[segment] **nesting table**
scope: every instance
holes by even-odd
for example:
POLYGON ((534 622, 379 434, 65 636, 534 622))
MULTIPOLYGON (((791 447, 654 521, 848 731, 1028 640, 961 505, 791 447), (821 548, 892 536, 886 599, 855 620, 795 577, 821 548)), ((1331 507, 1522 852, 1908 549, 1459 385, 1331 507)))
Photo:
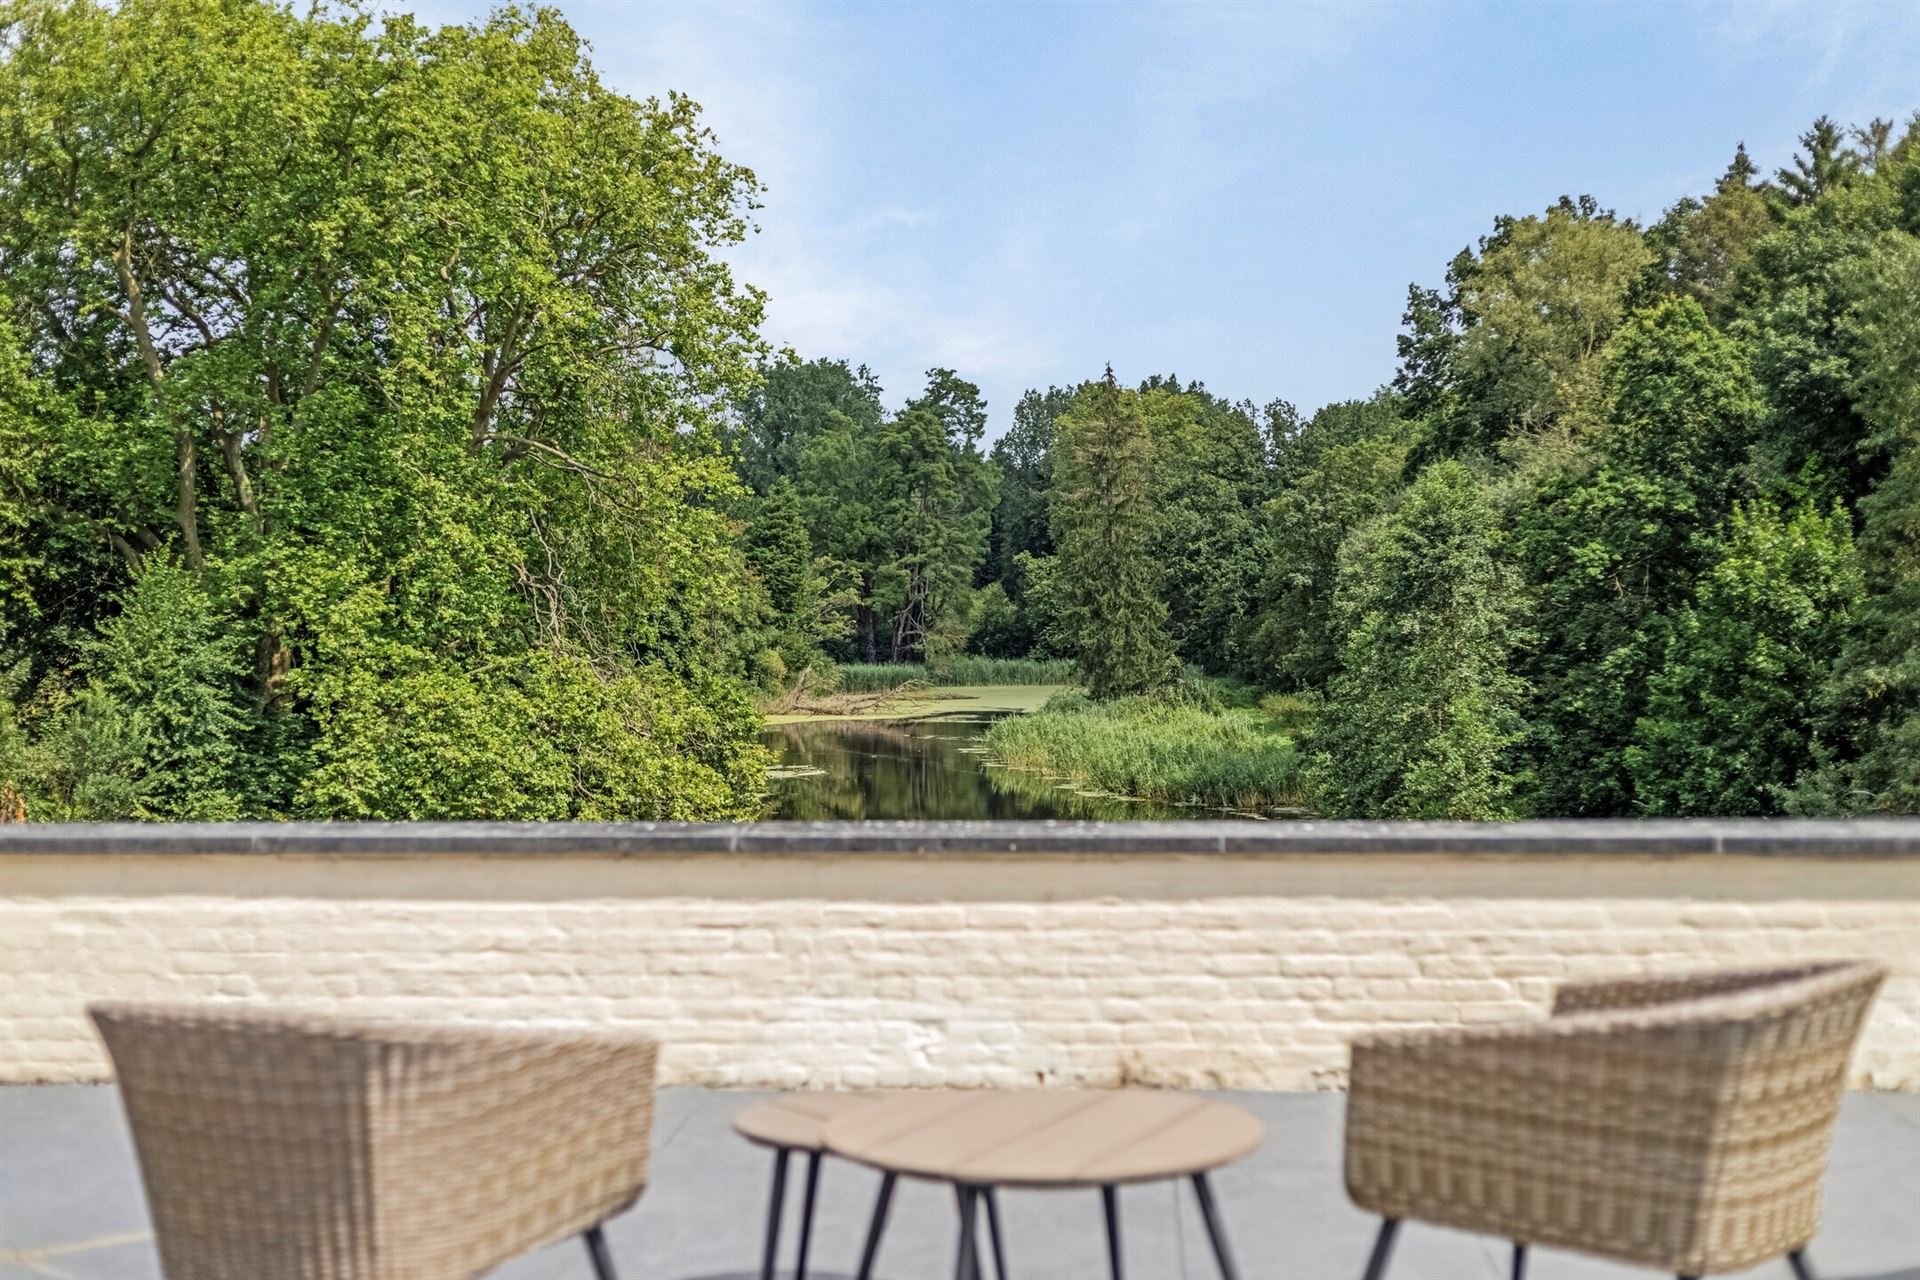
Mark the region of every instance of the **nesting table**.
MULTIPOLYGON (((807 1162, 794 1276, 805 1279, 827 1122, 889 1097, 885 1092, 805 1092, 783 1094, 739 1112, 734 1121, 735 1130, 750 1141, 774 1151, 773 1177, 760 1274, 762 1280, 774 1280, 791 1155, 804 1152, 807 1162)), ((869 1236, 868 1255, 876 1252, 894 1180, 886 1178, 869 1236)), ((862 1263, 862 1276, 870 1271, 872 1260, 870 1255, 862 1263)))
POLYGON ((858 1274, 870 1280, 896 1179, 905 1176, 949 1183, 955 1188, 961 1222, 955 1265, 956 1280, 981 1280, 977 1222, 984 1211, 999 1280, 1009 1277, 995 1192, 1001 1188, 1039 1190, 1099 1189, 1103 1197, 1110 1276, 1125 1280, 1118 1188, 1126 1184, 1189 1178, 1223 1280, 1238 1280, 1208 1173, 1253 1152, 1263 1136, 1259 1120, 1240 1108, 1190 1094, 1141 1090, 1095 1091, 1067 1090, 976 1091, 944 1090, 865 1094, 793 1094, 751 1108, 735 1121, 742 1135, 776 1150, 776 1174, 762 1275, 771 1276, 789 1153, 798 1149, 810 1155, 797 1274, 803 1278, 820 1157, 829 1153, 878 1169, 883 1176, 858 1274))

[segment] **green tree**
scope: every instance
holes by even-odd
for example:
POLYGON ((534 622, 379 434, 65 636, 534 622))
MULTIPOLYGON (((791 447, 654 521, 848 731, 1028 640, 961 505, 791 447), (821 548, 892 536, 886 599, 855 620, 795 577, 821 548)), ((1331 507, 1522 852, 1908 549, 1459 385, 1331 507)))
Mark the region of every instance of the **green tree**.
POLYGON ((996 479, 978 445, 986 424, 986 408, 977 387, 945 369, 930 370, 926 390, 877 432, 873 453, 884 494, 881 517, 887 545, 886 558, 875 570, 873 598, 892 616, 891 661, 935 660, 956 653, 965 641, 974 576, 985 560, 996 479))
POLYGON ((1857 386, 1873 374, 1848 320, 1870 284, 1858 265, 1873 260, 1888 233, 1911 236, 1920 229, 1920 195, 1914 175, 1919 164, 1909 143, 1894 161, 1868 173, 1853 165, 1848 180, 1823 182, 1819 198, 1792 206, 1778 226, 1754 242, 1751 268, 1742 289, 1752 300, 1738 327, 1751 344, 1753 367, 1765 391, 1770 411, 1756 459, 1763 471, 1794 479, 1805 494, 1823 502, 1836 497, 1855 504, 1872 486, 1888 463, 1883 434, 1875 431, 1859 408, 1857 386))
POLYGON ((204 592, 196 576, 164 562, 146 563, 122 603, 122 611, 103 624, 91 645, 92 692, 124 709, 144 744, 138 817, 179 821, 227 820, 242 816, 242 768, 249 717, 240 692, 244 663, 226 619, 204 592))
POLYGON ((1248 668, 1255 679, 1296 689, 1318 688, 1335 673, 1341 639, 1333 623, 1333 598, 1340 548, 1350 533, 1371 519, 1401 488, 1413 433, 1398 413, 1398 398, 1384 394, 1372 400, 1332 404, 1317 412, 1280 455, 1280 491, 1265 506, 1264 566, 1257 584, 1245 644, 1248 668))
POLYGON ((1739 470, 1759 426, 1763 408, 1739 344, 1714 328, 1696 301, 1671 299, 1638 314, 1621 330, 1607 353, 1605 424, 1597 430, 1585 468, 1550 477, 1515 515, 1516 556, 1537 594, 1538 639, 1523 669, 1535 693, 1528 715, 1529 750, 1538 787, 1530 806, 1538 813, 1566 816, 1620 815, 1634 811, 1633 784, 1624 756, 1646 704, 1648 682, 1661 663, 1672 615, 1691 598, 1693 583, 1712 560, 1712 536, 1739 490, 1739 470))
POLYGON ((1050 504, 1056 555, 1058 629, 1093 697, 1102 699, 1157 689, 1173 678, 1178 662, 1166 628, 1167 607, 1161 596, 1162 569, 1151 553, 1158 522, 1154 506, 1154 438, 1139 409, 1138 394, 1120 389, 1109 367, 1103 380, 1086 385, 1058 423, 1050 504))
POLYGON ((1445 294, 1415 289, 1411 294, 1397 388, 1407 395, 1411 409, 1428 417, 1431 428, 1428 455, 1490 451, 1509 436, 1537 431, 1581 409, 1596 393, 1597 355, 1629 311, 1632 291, 1653 257, 1638 228, 1586 197, 1563 198, 1543 215, 1500 217, 1476 250, 1463 251, 1449 268, 1445 294))
POLYGON ((1029 552, 1021 552, 1015 558, 1013 581, 1017 589, 1013 592, 1018 628, 1026 646, 1025 655, 1040 658, 1060 657, 1072 653, 1073 641, 1067 625, 1065 588, 1059 576, 1059 555, 1037 556, 1029 552))
POLYGON ((987 413, 977 387, 945 369, 929 370, 927 387, 897 414, 873 420, 834 413, 801 454, 796 489, 817 550, 852 575, 857 651, 867 660, 905 661, 954 652, 964 642, 976 575, 985 560, 995 498, 996 475, 979 448, 987 413))
MULTIPOLYGON (((1850 289, 1857 297, 1843 326, 1854 356, 1851 388, 1868 427, 1867 448, 1893 457, 1886 474, 1860 499, 1860 550, 1867 591, 1854 637, 1836 661, 1823 701, 1824 714, 1818 747, 1824 764, 1794 799, 1796 809, 1815 812, 1920 813, 1920 238, 1905 231, 1885 233, 1871 257, 1858 264, 1850 289)), ((1920 217, 1907 224, 1920 231, 1920 217)))
POLYGON ((1156 516, 1149 554, 1161 567, 1161 594, 1168 607, 1168 633, 1179 656, 1212 672, 1225 672, 1241 665, 1240 647, 1262 566, 1260 557, 1261 507, 1271 492, 1266 462, 1267 445, 1252 405, 1230 403, 1208 393, 1202 383, 1155 377, 1142 384, 1135 403, 1153 438, 1153 505, 1156 516))
POLYGON ((1009 429, 995 442, 988 456, 998 475, 999 499, 994 511, 989 562, 991 575, 1005 584, 1014 574, 1014 558, 1022 553, 1043 556, 1053 552, 1047 502, 1052 473, 1052 452, 1056 420, 1070 406, 1076 393, 1075 388, 1050 387, 1044 391, 1029 388, 1016 404, 1009 429))
POLYGON ((1865 129, 1845 130, 1829 116, 1821 115, 1799 139, 1801 151, 1794 156, 1790 166, 1777 170, 1775 182, 1783 200, 1790 205, 1811 205, 1865 171, 1884 150, 1889 122, 1875 121, 1865 129))
POLYGON ((769 675, 777 677, 787 672, 825 664, 823 645, 845 638, 852 630, 851 609, 857 598, 849 588, 835 588, 831 579, 838 567, 829 558, 815 557, 801 505, 792 483, 784 477, 776 480, 754 510, 746 535, 746 559, 765 587, 772 612, 773 649, 780 661, 769 675))
POLYGON ((1509 771, 1509 751, 1521 735, 1519 708, 1525 685, 1508 670, 1524 607, 1516 574, 1501 558, 1498 519, 1472 473, 1459 462, 1444 461, 1423 470, 1396 507, 1354 533, 1342 550, 1335 596, 1336 622, 1346 639, 1314 734, 1311 773, 1317 805, 1330 815, 1380 818, 1501 819, 1516 816, 1516 781, 1509 771))
POLYGON ((1778 813, 1788 792, 1810 760, 1818 694, 1846 635, 1863 588, 1847 513, 1837 507, 1825 516, 1807 503, 1784 519, 1766 503, 1735 507, 1716 562, 1700 581, 1695 602, 1679 613, 1625 758, 1639 812, 1657 815, 1757 815, 1778 813))
POLYGON ((747 560, 766 588, 772 608, 784 624, 790 624, 807 613, 813 558, 812 548, 805 521, 791 483, 784 478, 774 482, 755 511, 746 536, 747 560))
POLYGON ((1742 144, 1713 193, 1701 201, 1688 197, 1673 206, 1659 224, 1650 229, 1646 240, 1657 256, 1653 267, 1659 291, 1695 299, 1716 323, 1725 325, 1737 315, 1743 278, 1749 269, 1755 241, 1774 225, 1772 188, 1756 179, 1757 171, 1742 144))
MULTIPOLYGON (((7 467, 0 519, 26 550, 5 607, 32 626, 31 683, 109 681, 105 652, 88 647, 129 589, 162 563, 189 575, 243 664, 247 754, 274 764, 246 770, 240 811, 307 814, 543 816, 592 808, 581 790, 493 787, 479 800, 447 772, 450 761, 491 759, 514 720, 453 711, 511 698, 539 673, 566 670, 612 698, 633 679, 729 721, 725 742, 754 733, 752 710, 726 689, 744 673, 756 597, 725 510, 737 486, 717 446, 714 407, 746 394, 759 356, 760 294, 735 284, 719 252, 743 237, 757 182, 718 155, 689 100, 632 100, 603 86, 556 11, 504 10, 483 23, 432 29, 402 14, 305 14, 254 0, 27 1, 12 8, 0 70, 0 263, 40 408, 0 420, 32 468, 7 467), (407 799, 363 770, 374 759, 415 788, 407 799)), ((700 717, 577 717, 548 730, 639 736, 559 741, 570 755, 699 759, 699 744, 671 738, 700 717)), ((724 786, 696 789, 707 817, 751 812, 758 804, 750 770, 724 771, 724 786)), ((684 797, 618 792, 634 816, 674 809, 684 797)), ((154 804, 205 793, 197 776, 153 783, 154 804)))
POLYGON ((975 593, 971 611, 970 631, 967 644, 969 651, 993 657, 1017 657, 1025 655, 1031 647, 1030 638, 1025 634, 1018 611, 1001 582, 993 581, 975 593))
POLYGON ((740 399, 726 433, 742 479, 755 493, 764 494, 780 479, 798 477, 806 447, 820 433, 848 424, 856 430, 876 428, 884 416, 879 383, 866 366, 850 367, 846 361, 822 359, 800 362, 789 360, 765 363, 751 392, 740 399))

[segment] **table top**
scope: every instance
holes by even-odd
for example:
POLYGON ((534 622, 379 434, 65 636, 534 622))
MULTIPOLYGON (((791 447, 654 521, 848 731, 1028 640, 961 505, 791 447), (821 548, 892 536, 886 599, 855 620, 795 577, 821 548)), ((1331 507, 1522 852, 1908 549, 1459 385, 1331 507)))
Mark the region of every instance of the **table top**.
POLYGON ((907 1175, 978 1185, 1069 1188, 1158 1180, 1204 1172, 1245 1156, 1259 1145, 1264 1131, 1259 1120, 1241 1108, 1190 1094, 1142 1090, 995 1090, 901 1092, 843 1112, 825 1122, 825 1150, 880 1169, 907 1175))
POLYGON ((743 1110, 734 1117, 734 1129, 750 1141, 766 1146, 809 1151, 821 1150, 826 1122, 892 1096, 888 1091, 800 1092, 782 1094, 743 1110))

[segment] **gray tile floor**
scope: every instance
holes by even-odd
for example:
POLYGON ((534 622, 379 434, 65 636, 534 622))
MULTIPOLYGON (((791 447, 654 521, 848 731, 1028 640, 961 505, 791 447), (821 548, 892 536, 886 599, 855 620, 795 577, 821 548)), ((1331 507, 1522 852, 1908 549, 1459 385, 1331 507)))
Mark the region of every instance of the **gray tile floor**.
MULTIPOLYGON (((134 1160, 115 1090, 88 1086, 0 1087, 0 1280, 147 1280, 158 1275, 134 1160)), ((772 1159, 730 1133, 729 1118, 759 1094, 679 1089, 661 1095, 654 1182, 636 1209, 610 1225, 609 1235, 622 1280, 748 1280, 756 1274, 772 1159)), ((1216 1175, 1216 1188, 1245 1280, 1347 1280, 1358 1275, 1375 1225, 1345 1201, 1339 1172, 1342 1095, 1258 1093, 1225 1095, 1263 1116, 1268 1140, 1255 1156, 1216 1175)), ((1855 1093, 1845 1101, 1828 1188, 1823 1230, 1810 1253, 1825 1280, 1920 1280, 1920 1096, 1855 1093)), ((1021 1280, 1098 1280, 1106 1273, 1098 1197, 1079 1193, 1006 1193, 1002 1200, 1012 1273, 1021 1280)), ((1130 1280, 1210 1280, 1214 1273, 1197 1211, 1185 1187, 1147 1186, 1121 1192, 1130 1280)), ((956 1221, 950 1192, 927 1184, 901 1183, 879 1269, 886 1280, 941 1280, 951 1273, 956 1221)), ((829 1161, 823 1173, 812 1262, 818 1280, 840 1280, 854 1268, 877 1177, 864 1170, 829 1161)), ((1391 1280, 1496 1280, 1506 1274, 1505 1243, 1410 1224, 1395 1251, 1391 1280)), ((589 1273, 583 1248, 571 1241, 501 1268, 498 1280, 583 1280, 589 1273)), ((1621 1280, 1653 1274, 1552 1250, 1538 1252, 1529 1271, 1533 1280, 1621 1280)), ((1780 1263, 1746 1273, 1757 1280, 1788 1280, 1780 1263)), ((798 1161, 789 1206, 798 1201, 798 1161)))

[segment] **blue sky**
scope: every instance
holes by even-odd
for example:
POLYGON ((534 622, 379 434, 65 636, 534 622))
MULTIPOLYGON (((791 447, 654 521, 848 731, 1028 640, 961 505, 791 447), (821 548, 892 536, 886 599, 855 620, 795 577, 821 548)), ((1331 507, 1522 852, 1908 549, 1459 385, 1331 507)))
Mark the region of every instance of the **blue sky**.
MULTIPOLYGON (((770 291, 768 337, 801 353, 869 363, 897 405, 933 365, 949 365, 984 387, 998 434, 1022 388, 1094 377, 1109 360, 1124 380, 1172 371, 1234 398, 1288 398, 1304 409, 1369 393, 1393 373, 1393 342, 1408 282, 1437 283, 1449 258, 1488 229, 1495 214, 1538 211, 1562 193, 1589 192, 1620 212, 1650 221, 1678 196, 1707 189, 1742 140, 1766 171, 1787 162, 1797 134, 1822 111, 1850 123, 1920 109, 1920 4, 1363 4, 623 3, 562 0, 607 81, 637 96, 679 88, 703 104, 725 155, 753 167, 768 187, 756 237, 733 256, 740 275, 770 291)), ((442 22, 484 13, 484 2, 398 3, 442 22)))

